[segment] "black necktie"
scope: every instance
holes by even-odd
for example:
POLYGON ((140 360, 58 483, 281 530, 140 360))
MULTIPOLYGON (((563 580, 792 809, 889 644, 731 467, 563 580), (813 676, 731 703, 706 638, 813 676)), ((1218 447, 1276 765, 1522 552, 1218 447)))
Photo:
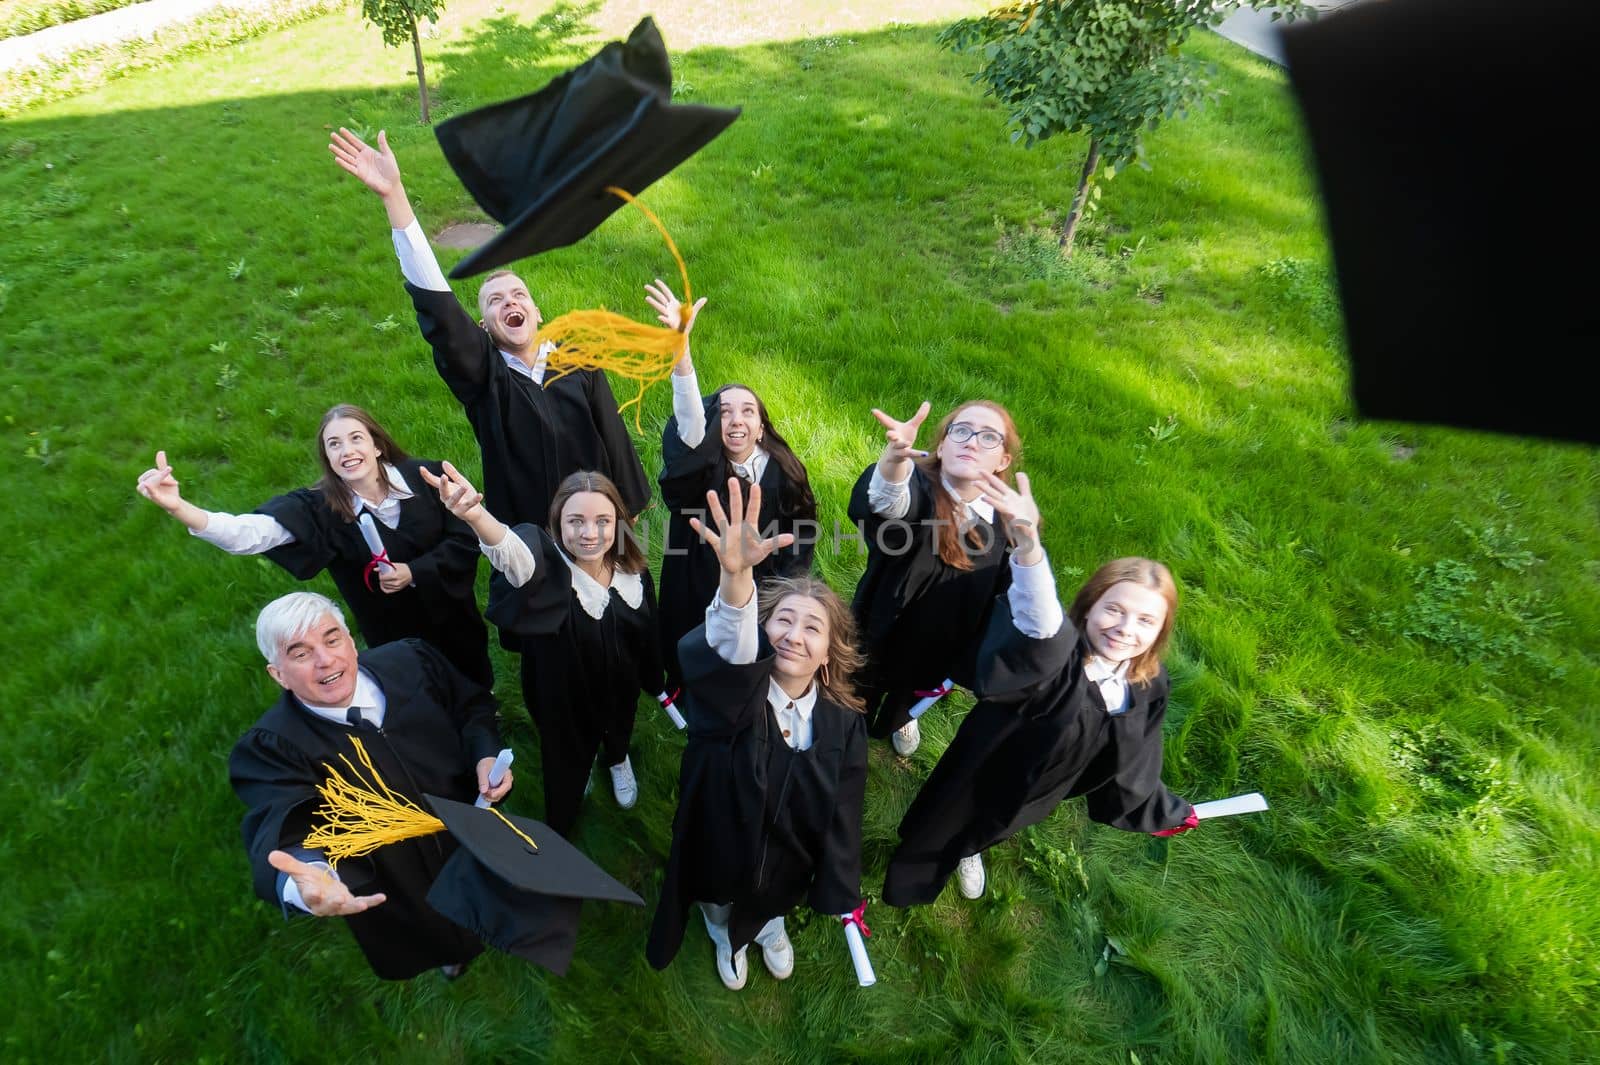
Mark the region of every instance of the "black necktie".
POLYGON ((351 706, 347 712, 347 722, 351 727, 359 730, 366 727, 366 722, 359 707, 351 706))

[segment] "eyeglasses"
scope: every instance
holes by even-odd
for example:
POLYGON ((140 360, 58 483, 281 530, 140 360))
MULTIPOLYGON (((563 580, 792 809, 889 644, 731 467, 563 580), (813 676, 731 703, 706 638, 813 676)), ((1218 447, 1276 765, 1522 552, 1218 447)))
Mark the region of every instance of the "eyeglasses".
POLYGON ((965 423, 958 422, 948 427, 946 438, 960 445, 975 437, 980 447, 986 450, 994 450, 1004 443, 1004 435, 992 429, 979 430, 965 423))

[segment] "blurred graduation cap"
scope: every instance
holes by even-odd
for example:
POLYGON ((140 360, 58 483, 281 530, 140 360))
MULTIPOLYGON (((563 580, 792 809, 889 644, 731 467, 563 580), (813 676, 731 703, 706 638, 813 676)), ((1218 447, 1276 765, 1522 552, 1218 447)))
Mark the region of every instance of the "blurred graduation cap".
POLYGON ((574 949, 582 900, 593 899, 643 906, 643 899, 606 873, 552 829, 540 822, 427 794, 432 815, 392 789, 380 778, 360 739, 351 738, 361 769, 345 755, 340 756, 351 776, 325 763, 329 776, 317 789, 323 801, 313 816, 316 824, 303 845, 321 850, 336 869, 340 859, 362 856, 388 844, 446 831, 460 844, 432 882, 425 901, 444 917, 474 933, 490 945, 564 975, 574 949))
POLYGON ((1580 385, 1600 344, 1600 302, 1593 291, 1596 193, 1589 170, 1564 156, 1566 145, 1587 133, 1582 117, 1600 8, 1575 0, 1390 0, 1358 4, 1283 32, 1289 74, 1312 138, 1344 310, 1356 408, 1364 416, 1583 441, 1600 441, 1592 389, 1580 385))
POLYGON ((492 946, 548 968, 559 975, 565 973, 576 942, 578 919, 582 899, 594 899, 643 906, 641 897, 610 876, 558 834, 540 822, 428 794, 428 804, 460 846, 448 860, 427 894, 427 904, 450 920, 471 931, 492 946))
POLYGON ((451 278, 470 277, 520 258, 572 244, 588 234, 624 203, 605 189, 616 186, 636 195, 717 136, 740 115, 740 110, 671 103, 671 69, 664 44, 651 18, 644 18, 625 42, 610 42, 583 64, 561 75, 536 92, 449 119, 436 127, 436 136, 449 163, 483 210, 505 228, 453 268, 451 278))

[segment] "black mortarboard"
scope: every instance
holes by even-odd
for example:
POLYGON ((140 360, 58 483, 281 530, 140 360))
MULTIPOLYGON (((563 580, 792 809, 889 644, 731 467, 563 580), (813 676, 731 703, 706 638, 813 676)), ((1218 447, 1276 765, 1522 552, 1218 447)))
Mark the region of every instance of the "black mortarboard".
POLYGON ((533 94, 485 107, 438 124, 435 132, 447 160, 483 210, 504 227, 499 234, 457 264, 450 276, 464 278, 539 252, 570 245, 591 232, 624 202, 604 189, 614 185, 636 195, 710 141, 737 118, 740 110, 671 103, 671 72, 665 46, 652 20, 645 17, 625 42, 610 42, 588 61, 558 77, 533 94))
POLYGON ((426 797, 432 810, 460 846, 448 860, 427 894, 427 904, 447 918, 481 937, 487 944, 548 968, 559 975, 565 973, 576 941, 579 911, 583 898, 643 905, 643 900, 540 821, 508 815, 503 819, 496 811, 430 795, 426 797), (533 840, 538 850, 529 847, 518 831, 533 840))
POLYGON ((1600 311, 1587 262, 1597 234, 1591 176, 1564 151, 1583 136, 1579 102, 1588 98, 1588 54, 1600 22, 1596 6, 1574 0, 1392 0, 1360 4, 1283 33, 1289 72, 1312 138, 1344 310, 1356 406, 1361 415, 1594 442, 1600 438, 1592 391, 1581 385, 1600 338, 1600 311))

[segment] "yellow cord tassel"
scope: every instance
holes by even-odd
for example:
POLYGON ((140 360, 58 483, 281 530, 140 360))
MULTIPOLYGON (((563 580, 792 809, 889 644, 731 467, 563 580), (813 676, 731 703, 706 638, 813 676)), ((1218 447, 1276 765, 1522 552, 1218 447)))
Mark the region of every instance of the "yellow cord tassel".
MULTIPOLYGON (((619 413, 633 405, 636 431, 641 429, 640 413, 645 392, 652 385, 666 380, 687 346, 687 337, 681 330, 639 322, 603 309, 571 311, 545 324, 536 334, 535 347, 548 341, 559 345, 549 358, 548 366, 557 376, 577 370, 606 370, 639 383, 637 395, 619 406, 619 413)), ((653 212, 625 190, 612 186, 605 190, 638 208, 662 235, 678 267, 682 284, 685 312, 694 302, 684 261, 666 229, 653 212)))
POLYGON ((362 766, 370 773, 370 784, 344 754, 339 756, 358 782, 353 784, 331 765, 324 763, 330 777, 317 789, 323 800, 314 817, 321 823, 305 838, 304 847, 322 850, 334 869, 342 858, 362 856, 388 844, 443 831, 445 824, 388 787, 378 774, 360 740, 352 736, 351 740, 362 766))

